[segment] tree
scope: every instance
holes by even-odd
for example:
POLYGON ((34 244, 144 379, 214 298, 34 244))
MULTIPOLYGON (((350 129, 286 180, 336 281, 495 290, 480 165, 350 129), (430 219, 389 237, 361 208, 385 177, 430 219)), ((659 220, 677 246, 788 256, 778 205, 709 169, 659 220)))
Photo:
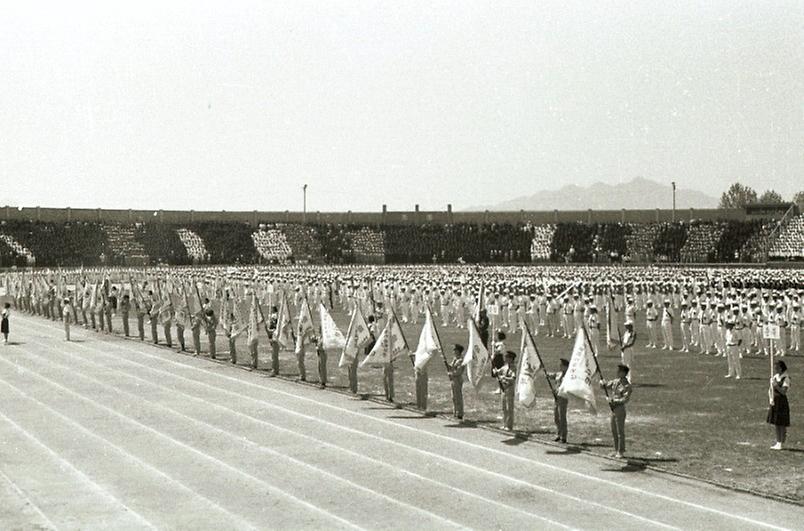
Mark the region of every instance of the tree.
POLYGON ((777 203, 782 203, 783 199, 781 195, 777 192, 773 190, 766 190, 759 199, 759 202, 768 204, 777 203))
POLYGON ((757 202, 757 194, 755 190, 739 183, 735 183, 730 186, 728 190, 722 194, 720 202, 720 208, 743 208, 746 206, 757 202))
POLYGON ((799 204, 803 204, 804 202, 804 191, 800 191, 794 195, 793 198, 793 202, 799 204))

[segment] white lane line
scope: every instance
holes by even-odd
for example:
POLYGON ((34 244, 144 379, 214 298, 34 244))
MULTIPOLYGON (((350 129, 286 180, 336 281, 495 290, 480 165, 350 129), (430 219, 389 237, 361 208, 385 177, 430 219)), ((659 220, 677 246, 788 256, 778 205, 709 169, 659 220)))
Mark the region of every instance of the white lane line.
POLYGON ((50 528, 57 530, 59 529, 55 524, 32 499, 0 468, 0 476, 4 481, 8 483, 11 488, 43 519, 50 528))
MULTIPOLYGON (((129 507, 105 489, 91 479, 66 459, 62 457, 35 436, 6 415, 0 411, 0 417, 29 439, 57 461, 70 470, 93 490, 102 496, 108 499, 121 508, 132 515, 146 527, 153 529, 158 529, 140 514, 129 507)), ((12 385, 0 379, 0 383, 4 384, 11 388, 16 392, 27 398, 26 394, 20 391, 12 385)))
MULTIPOLYGON (((678 504, 727 518, 739 520, 754 525, 782 531, 788 531, 786 528, 748 517, 732 513, 636 487, 622 484, 613 481, 527 458, 507 453, 492 447, 485 446, 397 423, 383 418, 379 418, 360 412, 354 411, 276 389, 229 376, 203 368, 175 361, 168 358, 139 351, 117 344, 113 341, 103 343, 140 355, 148 357, 231 381, 291 398, 321 406, 410 431, 420 434, 426 434, 439 439, 455 442, 477 449, 494 453, 508 459, 513 459, 604 484, 616 488, 678 504)), ((633 517, 644 519, 645 518, 627 513, 633 517)), ((658 525, 666 525, 659 522, 654 522, 658 525)), ((519 481, 514 478, 509 479, 519 481)))
MULTIPOLYGON (((72 376, 77 376, 121 395, 132 397, 138 401, 145 401, 153 407, 166 411, 173 415, 219 433, 242 444, 244 443, 261 452, 276 457, 282 458, 302 467, 325 476, 335 481, 339 481, 354 489, 359 490, 369 495, 378 497, 390 503, 398 505, 406 509, 441 522, 446 525, 460 529, 467 529, 464 525, 421 508, 396 499, 381 493, 308 463, 260 444, 244 436, 239 436, 204 421, 191 417, 172 408, 151 400, 146 396, 138 395, 107 384, 95 378, 77 371, 72 367, 47 359, 47 366, 57 366, 66 371, 72 376)), ((112 371, 124 375, 128 378, 136 378, 128 374, 111 368, 112 371)), ((93 364, 109 372, 109 367, 95 363, 93 364)), ((63 353, 75 359, 84 359, 79 356, 73 356, 67 353, 63 353)), ((162 387, 142 379, 138 379, 157 387, 162 387)), ((45 347, 46 345, 36 342, 32 343, 45 347)), ((174 393, 173 389, 163 388, 174 393)), ((208 406, 210 402, 204 402, 208 406)))
MULTIPOLYGON (((326 424, 341 430, 372 438, 379 441, 397 446, 438 460, 447 461, 459 466, 471 469, 475 472, 481 473, 529 487, 533 489, 576 502, 594 507, 598 509, 623 515, 633 519, 640 520, 658 527, 670 529, 680 529, 674 526, 633 513, 579 497, 493 471, 464 462, 388 439, 333 423, 314 417, 291 411, 285 410, 284 413, 292 414, 313 421, 326 424)), ((143 368, 177 378, 185 379, 190 382, 220 391, 220 388, 195 380, 185 378, 170 372, 157 369, 135 362, 130 362, 143 368)), ((256 401, 264 405, 275 406, 271 402, 261 401, 256 401)), ((79 347, 100 351, 79 343, 79 347)), ((238 397, 243 398, 241 395, 233 394, 238 397)), ((189 367, 183 364, 178 364, 184 367, 189 367)))
MULTIPOLYGON (((119 338, 103 342, 104 344, 139 355, 162 361, 177 366, 186 368, 251 387, 278 394, 294 399, 312 403, 319 407, 323 406, 328 408, 421 434, 426 434, 439 439, 455 442, 477 449, 494 453, 508 459, 512 459, 529 463, 538 466, 607 485, 613 488, 621 489, 717 515, 721 517, 737 520, 757 526, 784 531, 788 530, 784 527, 685 500, 680 499, 667 495, 624 484, 554 465, 507 453, 494 448, 408 426, 366 414, 289 393, 263 385, 259 385, 244 379, 240 379, 207 369, 172 360, 165 356, 159 356, 118 344, 119 338)), ((37 323, 36 325, 52 331, 52 327, 37 323)))
POLYGON ((240 528, 249 529, 257 529, 254 525, 244 520, 235 514, 228 511, 213 501, 197 493, 182 483, 153 466, 129 453, 125 450, 85 427, 81 424, 20 390, 7 382, 2 382, 10 387, 16 392, 25 398, 32 401, 38 405, 90 437, 99 441, 102 445, 110 447, 127 459, 165 479, 170 483, 189 493, 193 494, 234 521, 240 521, 240 528))
MULTIPOLYGON (((106 406, 88 398, 50 379, 0 357, 0 361, 10 365, 48 383, 52 386, 62 390, 98 408, 108 412, 124 421, 135 425, 151 433, 193 453, 223 468, 264 486, 270 491, 286 498, 314 512, 338 522, 347 527, 355 529, 363 529, 358 525, 294 496, 255 476, 241 470, 172 437, 122 414, 106 406)), ((42 404, 38 400, 28 397, 36 402, 42 404)))
MULTIPOLYGON (((543 516, 463 490, 380 460, 375 459, 365 455, 297 431, 291 430, 256 417, 176 389, 155 383, 155 381, 148 380, 88 359, 83 357, 63 352, 67 356, 98 367, 108 371, 112 371, 142 382, 148 385, 182 395, 205 406, 223 410, 252 422, 317 443, 337 451, 371 463, 409 476, 481 501, 487 504, 492 504, 507 510, 513 510, 552 525, 566 529, 574 529, 569 526, 543 516)), ((225 390, 213 387, 217 392, 253 402, 263 406, 265 402, 241 395, 225 390)), ((123 358, 115 357, 100 350, 81 344, 82 348, 90 349, 110 357, 116 361, 124 361, 130 365, 140 368, 144 366, 123 358)), ((187 380, 192 383, 198 385, 197 381, 187 380)), ((147 397, 137 397, 149 401, 147 397)), ((186 378, 173 375, 178 379, 186 378)), ((145 367, 152 370, 156 370, 149 367, 145 367)))

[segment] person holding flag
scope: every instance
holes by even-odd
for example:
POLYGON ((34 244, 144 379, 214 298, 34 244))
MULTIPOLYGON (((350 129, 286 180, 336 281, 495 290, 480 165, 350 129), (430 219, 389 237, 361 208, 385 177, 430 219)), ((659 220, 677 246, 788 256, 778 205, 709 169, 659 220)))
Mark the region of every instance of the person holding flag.
POLYGON ((131 307, 131 303, 129 294, 123 294, 121 300, 119 303, 119 309, 122 321, 123 327, 124 336, 128 338, 130 335, 130 328, 129 315, 131 307))
POLYGON ((514 423, 514 411, 515 393, 516 375, 515 364, 516 354, 512 351, 507 351, 504 356, 504 364, 499 368, 492 368, 492 375, 497 378, 501 392, 501 401, 503 417, 503 428, 508 431, 512 431, 514 423))
MULTIPOLYGON (((554 409, 554 421, 556 425, 557 434, 555 441, 567 444, 568 425, 567 420, 568 398, 555 393, 554 396, 555 400, 554 409)), ((551 378, 555 380, 556 384, 560 387, 565 377, 570 364, 569 360, 562 358, 560 360, 560 371, 550 375, 551 378)))
POLYGON ((357 373, 358 361, 357 352, 372 340, 370 328, 359 308, 355 307, 351 317, 350 323, 346 335, 346 339, 339 362, 339 367, 348 367, 348 377, 350 390, 353 394, 357 394, 358 386, 357 373))
MULTIPOLYGON (((413 356, 417 408, 425 412, 427 408, 428 390, 428 381, 427 364, 436 352, 443 352, 440 343, 430 307, 428 304, 425 310, 425 322, 421 332, 417 349, 413 356)), ((443 362, 447 365, 446 358, 443 362)))
POLYGON ((451 385, 453 405, 453 416, 459 420, 463 419, 464 410, 463 397, 463 387, 465 368, 463 361, 464 346, 456 343, 453 347, 453 354, 454 358, 447 368, 447 374, 451 385))
POLYGON ((407 353, 409 356, 410 352, 401 327, 394 313, 391 313, 384 328, 371 351, 361 365, 361 367, 366 365, 379 366, 383 367, 383 383, 385 395, 388 402, 394 402, 394 361, 400 356, 407 353))
POLYGON ((599 383, 601 389, 612 392, 608 395, 608 400, 611 410, 611 427, 615 451, 612 456, 618 458, 623 458, 626 450, 625 422, 626 416, 626 405, 630 399, 632 392, 632 388, 630 383, 627 378, 629 371, 629 367, 623 364, 618 364, 617 379, 609 381, 601 379, 599 383))
POLYGON ((306 295, 302 300, 299 314, 296 341, 295 350, 297 361, 300 381, 306 381, 305 352, 305 343, 313 340, 315 331, 312 318, 308 302, 306 295))

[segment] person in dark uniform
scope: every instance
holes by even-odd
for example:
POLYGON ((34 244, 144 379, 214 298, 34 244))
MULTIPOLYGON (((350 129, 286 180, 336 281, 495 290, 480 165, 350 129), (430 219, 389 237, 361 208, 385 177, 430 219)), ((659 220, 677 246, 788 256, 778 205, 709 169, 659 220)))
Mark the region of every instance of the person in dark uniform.
POLYGON ((465 368, 463 364, 463 359, 464 347, 459 344, 455 344, 453 348, 453 353, 454 357, 448 368, 447 373, 451 383, 453 406, 453 416, 462 421, 464 412, 463 395, 463 388, 465 368))
MULTIPOLYGON (((554 421, 556 425, 557 433, 555 440, 557 442, 566 443, 568 430, 567 423, 567 418, 568 398, 556 395, 554 409, 554 421)), ((556 383, 556 389, 560 386, 569 366, 569 361, 564 358, 560 358, 560 371, 549 375, 556 383)))
POLYGON ((218 320, 214 313, 213 309, 210 307, 205 312, 206 317, 205 326, 209 344, 209 350, 211 359, 216 359, 216 331, 218 323, 218 320))
POLYGON ((319 385, 321 389, 327 388, 326 387, 328 377, 327 374, 327 353, 323 345, 323 341, 319 338, 314 338, 314 342, 316 345, 316 350, 318 357, 318 363, 319 385))
POLYGON ((8 344, 9 329, 10 303, 6 302, 2 311, 2 318, 0 322, 0 331, 3 335, 4 340, 4 344, 8 344))
POLYGON ((479 334, 482 342, 484 346, 488 348, 489 344, 489 328, 490 324, 486 309, 484 308, 479 311, 479 318, 477 324, 479 334))
POLYGON ((280 369, 279 360, 280 344, 275 336, 276 334, 278 323, 278 309, 276 306, 272 306, 268 326, 268 336, 271 349, 271 365, 272 369, 271 376, 278 376, 280 369))
POLYGON ((600 386, 610 392, 608 401, 611 409, 611 427, 614 443, 615 452, 612 457, 623 458, 626 448, 625 426, 626 412, 626 405, 630 399, 632 391, 631 385, 627 378, 629 367, 623 364, 618 364, 617 379, 609 381, 600 380, 600 386))
POLYGON ((501 392, 501 401, 503 416, 503 428, 508 431, 512 431, 514 423, 514 409, 516 376, 515 365, 516 354, 511 351, 507 351, 504 356, 504 363, 502 367, 498 368, 492 368, 493 376, 497 378, 501 392))
POLYGON ((130 297, 128 294, 124 294, 119 304, 119 308, 121 316, 123 326, 124 336, 129 337, 130 333, 129 314, 131 306, 130 297))
POLYGON ((775 373, 770 380, 770 388, 771 402, 767 417, 767 423, 774 425, 776 432, 776 443, 770 448, 774 450, 781 450, 786 439, 786 431, 790 424, 789 405, 787 395, 790 385, 790 379, 787 373, 787 367, 784 361, 776 360, 774 366, 775 373))

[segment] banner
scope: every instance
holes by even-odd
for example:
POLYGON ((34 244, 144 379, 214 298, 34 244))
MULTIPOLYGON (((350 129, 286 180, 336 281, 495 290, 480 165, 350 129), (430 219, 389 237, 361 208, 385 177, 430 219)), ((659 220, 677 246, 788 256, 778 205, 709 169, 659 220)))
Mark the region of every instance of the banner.
POLYGON ((596 366, 594 358, 584 334, 584 329, 579 327, 576 334, 576 338, 568 370, 558 390, 558 395, 567 398, 573 397, 585 402, 591 412, 596 414, 596 398, 594 388, 596 376, 596 366))
POLYGON ((476 390, 479 390, 483 383, 485 378, 489 376, 489 372, 488 367, 490 360, 488 351, 482 342, 475 323, 472 319, 467 319, 467 327, 469 331, 469 343, 462 365, 467 367, 467 376, 470 383, 476 390))

